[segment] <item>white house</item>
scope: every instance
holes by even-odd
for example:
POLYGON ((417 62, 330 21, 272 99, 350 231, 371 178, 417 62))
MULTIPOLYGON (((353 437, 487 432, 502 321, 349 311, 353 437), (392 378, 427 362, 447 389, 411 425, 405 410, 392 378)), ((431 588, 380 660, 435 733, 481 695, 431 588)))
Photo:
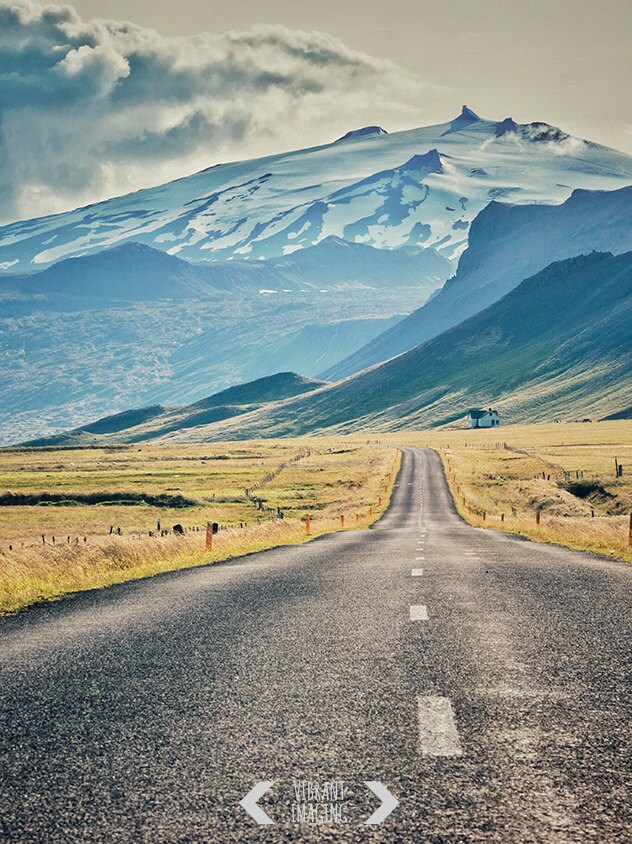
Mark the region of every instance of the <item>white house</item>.
POLYGON ((492 409, 484 410, 475 408, 468 411, 468 428, 488 428, 500 426, 500 417, 498 412, 492 409))

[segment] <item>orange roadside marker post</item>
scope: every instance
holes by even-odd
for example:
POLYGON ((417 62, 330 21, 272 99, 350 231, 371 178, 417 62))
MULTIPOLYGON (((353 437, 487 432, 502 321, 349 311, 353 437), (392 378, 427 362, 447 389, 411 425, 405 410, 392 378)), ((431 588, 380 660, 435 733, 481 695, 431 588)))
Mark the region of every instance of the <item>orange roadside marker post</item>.
POLYGON ((207 522, 206 533, 206 550, 211 550, 213 541, 213 526, 211 522, 207 522))
POLYGON ((310 516, 311 515, 307 514, 306 519, 306 534, 310 534, 310 530, 311 524, 310 516))

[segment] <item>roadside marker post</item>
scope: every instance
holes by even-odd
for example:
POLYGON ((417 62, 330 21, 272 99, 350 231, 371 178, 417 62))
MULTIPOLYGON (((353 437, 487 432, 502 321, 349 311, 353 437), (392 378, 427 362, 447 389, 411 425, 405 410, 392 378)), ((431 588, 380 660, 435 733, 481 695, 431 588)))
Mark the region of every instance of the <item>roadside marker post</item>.
POLYGON ((213 541, 213 525, 211 522, 207 522, 206 533, 206 550, 211 550, 213 541))
POLYGON ((341 528, 344 528, 344 524, 345 520, 344 514, 341 514, 340 516, 340 520, 341 528))
POLYGON ((310 516, 308 513, 306 516, 306 534, 310 534, 311 521, 310 516))
POLYGON ((632 546, 632 513, 630 514, 629 525, 629 545, 632 546))

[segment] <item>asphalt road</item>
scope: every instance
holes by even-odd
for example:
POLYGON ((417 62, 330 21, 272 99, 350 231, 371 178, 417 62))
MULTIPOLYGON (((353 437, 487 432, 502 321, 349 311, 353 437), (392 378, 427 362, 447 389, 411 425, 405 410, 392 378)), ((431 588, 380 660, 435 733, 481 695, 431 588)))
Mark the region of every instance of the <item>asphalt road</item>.
POLYGON ((3 724, 1 761, 0 838, 13 842, 238 842, 242 841, 527 842, 630 842, 630 664, 632 567, 602 558, 467 527, 454 511, 437 454, 407 448, 389 512, 371 530, 335 534, 309 543, 80 595, 0 621, 0 678, 3 724), (238 803, 258 781, 274 782, 258 803, 275 824, 258 825, 238 803), (381 781, 400 802, 381 824, 364 823, 381 803, 364 782, 381 781), (302 791, 305 782, 319 783, 320 795, 302 791))

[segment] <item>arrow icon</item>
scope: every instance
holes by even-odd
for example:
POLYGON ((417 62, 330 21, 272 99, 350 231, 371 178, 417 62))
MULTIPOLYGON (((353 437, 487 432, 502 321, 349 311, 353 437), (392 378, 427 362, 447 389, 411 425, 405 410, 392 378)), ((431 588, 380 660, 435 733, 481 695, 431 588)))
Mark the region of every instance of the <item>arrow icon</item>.
POLYGON ((273 824, 274 822, 265 812, 262 808, 257 805, 262 796, 272 787, 275 781, 259 781, 238 804, 259 824, 273 824))
POLYGON ((381 804, 378 808, 365 822, 365 824, 381 824, 400 803, 380 781, 365 781, 365 785, 381 800, 381 804))

